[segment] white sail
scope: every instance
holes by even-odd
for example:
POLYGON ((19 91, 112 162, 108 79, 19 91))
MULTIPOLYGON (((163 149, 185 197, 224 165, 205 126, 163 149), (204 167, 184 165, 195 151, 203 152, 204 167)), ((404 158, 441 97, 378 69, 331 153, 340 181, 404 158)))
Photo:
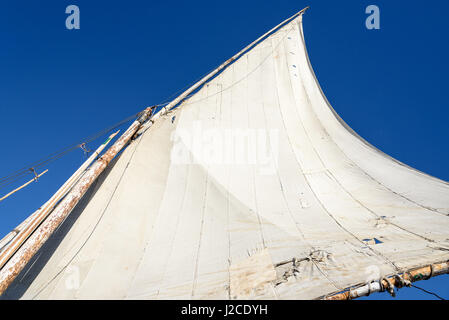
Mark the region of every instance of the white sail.
POLYGON ((2 297, 10 299, 314 299, 407 270, 449 259, 449 184, 406 166, 376 149, 354 133, 338 116, 327 101, 314 75, 305 50, 301 15, 258 44, 171 112, 160 117, 130 145, 84 197, 68 218, 15 280, 2 297))

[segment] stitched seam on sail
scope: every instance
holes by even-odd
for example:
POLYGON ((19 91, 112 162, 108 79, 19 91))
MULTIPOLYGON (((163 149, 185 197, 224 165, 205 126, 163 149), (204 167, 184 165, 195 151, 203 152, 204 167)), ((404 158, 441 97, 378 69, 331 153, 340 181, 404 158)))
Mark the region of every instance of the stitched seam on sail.
MULTIPOLYGON (((281 187, 281 192, 283 196, 284 202, 291 218, 298 232, 303 239, 307 246, 314 251, 317 249, 307 240, 306 240, 305 236, 303 232, 296 222, 293 215, 289 204, 286 197, 284 189, 282 186, 282 182, 278 168, 276 168, 276 171, 279 183, 281 187)), ((329 277, 312 258, 311 261, 322 275, 333 285, 338 289, 340 288, 336 283, 332 281, 329 277)), ((262 103, 262 108, 264 115, 264 120, 267 128, 267 119, 265 109, 265 105, 266 104, 262 103)), ((280 104, 278 94, 276 89, 275 91, 276 93, 278 109, 280 104)), ((276 76, 276 68, 274 60, 272 64, 273 66, 273 72, 276 76)), ((287 138, 289 139, 287 132, 286 133, 287 138)), ((274 82, 277 82, 276 78, 274 82)), ((282 114, 281 117, 282 119, 282 114)), ((291 142, 290 145, 291 147, 291 142)))
POLYGON ((65 266, 63 266, 61 270, 50 280, 31 298, 33 300, 47 288, 69 265, 78 255, 87 243, 103 218, 120 184, 137 149, 142 139, 140 139, 136 147, 133 151, 131 156, 127 163, 126 167, 125 167, 115 188, 109 199, 107 204, 92 230, 89 234, 87 238, 65 266))
MULTIPOLYGON (((324 205, 321 200, 311 186, 307 177, 307 175, 304 175, 310 187, 316 198, 319 202, 323 208, 328 214, 331 218, 335 220, 337 224, 341 226, 346 232, 350 234, 361 243, 364 244, 364 242, 338 222, 338 219, 333 216, 330 212, 324 205)), ((300 121, 301 125, 308 140, 314 152, 317 156, 321 163, 324 169, 326 167, 321 157, 314 146, 310 137, 305 127, 301 116, 296 105, 296 98, 295 101, 295 110, 300 121)), ((383 254, 367 245, 369 250, 370 250, 378 256, 382 258, 391 265, 397 270, 399 270, 395 263, 383 255, 383 254)), ((301 83, 302 87, 306 95, 307 100, 309 105, 312 105, 306 91, 302 81, 301 83)), ((294 94, 293 84, 289 75, 288 79, 293 93, 294 94)), ((287 69, 288 71, 288 59, 286 54, 285 54, 287 69)), ((284 53, 287 51, 286 49, 284 53)), ((330 170, 325 170, 328 171, 330 170)))
MULTIPOLYGON (((280 102, 278 90, 274 90, 276 91, 277 99, 277 104, 281 119, 284 126, 284 129, 286 133, 287 139, 289 142, 291 150, 294 150, 286 127, 282 111, 280 107, 280 102)), ((329 277, 326 272, 320 268, 314 262, 314 264, 322 275, 332 284, 335 288, 340 289, 340 286, 335 282, 331 279, 329 277)), ((275 80, 277 84, 277 78, 276 76, 278 72, 275 63, 273 63, 274 67, 275 75, 275 80)), ((301 168, 302 170, 302 167, 295 155, 294 157, 300 169, 301 168)), ((305 179, 305 180, 309 187, 309 189, 311 189, 307 179, 305 179)))
MULTIPOLYGON (((191 297, 194 297, 196 286, 197 288, 198 276, 198 270, 199 258, 201 247, 202 239, 204 228, 204 222, 206 211, 207 202, 207 198, 209 182, 209 165, 207 165, 205 169, 206 174, 205 189, 203 203, 201 222, 200 234, 198 244, 196 256, 195 268, 193 281, 191 293, 191 297)), ((206 97, 208 94, 209 87, 206 87, 206 97)), ((199 108, 199 113, 201 112, 201 108, 199 108)), ((207 103, 206 106, 207 108, 207 103)))
MULTIPOLYGON (((408 198, 392 190, 384 185, 379 181, 375 179, 371 176, 353 161, 340 147, 335 141, 332 136, 328 133, 325 127, 321 124, 322 130, 331 138, 332 142, 345 157, 348 160, 364 174, 371 179, 371 180, 385 188, 387 190, 397 195, 418 206, 440 215, 448 216, 437 211, 419 204, 408 198)), ((333 178, 350 197, 370 212, 377 218, 381 218, 375 212, 353 196, 347 189, 345 189, 341 183, 329 169, 326 169, 333 178)), ((419 237, 427 241, 435 243, 436 241, 419 234, 411 231, 395 223, 390 222, 390 224, 402 230, 419 237)), ((304 50, 306 50, 304 40, 302 37, 302 33, 300 28, 299 36, 303 42, 304 50)), ((308 93, 304 86, 303 87, 304 91, 311 106, 311 102, 308 93)), ((314 109, 312 107, 311 110, 317 120, 321 123, 314 109)), ((324 167, 326 167, 318 153, 316 152, 320 159, 324 167)), ((306 60, 308 60, 307 52, 305 52, 306 60)), ((316 83, 317 81, 316 76, 314 78, 316 83)), ((325 94, 320 90, 321 94, 325 94)), ((309 69, 311 66, 309 62, 309 69)), ((298 29, 300 26, 298 23, 298 29)), ((300 50, 302 48, 297 48, 300 50)))
MULTIPOLYGON (((439 179, 426 174, 408 166, 409 165, 404 164, 390 156, 373 146, 371 144, 361 137, 340 118, 334 109, 333 109, 323 91, 314 72, 308 55, 302 30, 302 24, 298 24, 300 31, 300 40, 302 41, 307 62, 311 73, 319 90, 321 95, 334 116, 337 120, 343 127, 345 129, 371 149, 377 152, 398 164, 407 168, 414 172, 419 173, 427 177, 429 177, 445 184, 449 185, 449 182, 446 182, 439 179)), ((393 190, 386 186, 363 170, 360 166, 356 165, 363 172, 369 177, 381 185, 388 190, 401 197, 409 201, 418 206, 443 216, 449 217, 449 215, 440 212, 434 208, 428 207, 413 200, 393 190)), ((340 148, 338 144, 334 141, 337 146, 345 155, 349 160, 355 164, 353 160, 348 157, 344 151, 340 148)), ((330 134, 329 136, 333 141, 334 139, 330 134)))

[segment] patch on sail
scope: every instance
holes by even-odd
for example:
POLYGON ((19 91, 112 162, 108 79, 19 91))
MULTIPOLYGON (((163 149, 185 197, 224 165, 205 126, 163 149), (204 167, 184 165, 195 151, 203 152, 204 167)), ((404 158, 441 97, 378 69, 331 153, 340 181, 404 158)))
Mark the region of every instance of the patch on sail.
POLYGON ((313 264, 321 263, 323 264, 334 263, 333 259, 332 254, 326 251, 322 250, 313 251, 306 257, 301 258, 295 257, 290 260, 279 262, 281 263, 276 264, 277 278, 275 284, 275 286, 285 283, 291 280, 295 281, 302 278, 308 274, 304 271, 307 266, 313 266, 313 264))
POLYGON ((265 249, 244 260, 231 265, 230 270, 230 294, 232 299, 243 299, 253 297, 260 291, 264 290, 265 285, 269 284, 276 279, 276 272, 269 253, 267 249, 265 249))
POLYGON ((377 228, 384 228, 388 226, 390 222, 390 219, 395 218, 394 216, 387 218, 389 217, 383 216, 381 216, 373 220, 373 223, 376 229, 377 228))

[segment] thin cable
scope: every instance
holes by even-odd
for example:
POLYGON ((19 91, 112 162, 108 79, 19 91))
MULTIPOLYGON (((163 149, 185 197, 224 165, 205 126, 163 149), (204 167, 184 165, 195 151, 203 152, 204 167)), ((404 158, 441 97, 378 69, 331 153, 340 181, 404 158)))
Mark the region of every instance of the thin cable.
MULTIPOLYGON (((105 133, 102 132, 109 132, 105 130, 91 138, 89 137, 77 144, 62 150, 62 151, 51 154, 44 158, 12 173, 0 179, 0 185, 8 185, 13 182, 10 180, 17 181, 15 178, 29 174, 29 168, 39 168, 52 161, 54 161, 60 158, 64 155, 78 148, 83 142, 87 143, 94 140, 105 133)), ((248 74, 234 83, 230 86, 212 95, 212 97, 227 90, 243 80, 261 66, 265 61, 277 48, 283 40, 293 29, 292 27, 283 37, 268 56, 253 70, 248 74)), ((194 104, 211 97, 211 96, 189 103, 186 100, 195 95, 204 85, 203 85, 186 97, 175 106, 194 104)), ((275 33, 270 33, 265 37, 251 47, 239 57, 243 56, 247 52, 275 33)), ((188 85, 173 94, 167 99, 177 95, 191 85, 188 85)), ((167 101, 154 106, 160 107, 169 104, 170 100, 167 101)), ((297 15, 284 22, 286 23, 278 28, 281 28, 293 20, 297 15)), ((196 83, 210 73, 204 74, 206 75, 191 83, 196 83)), ((217 77, 221 72, 214 76, 211 80, 217 77)), ((112 127, 115 128, 122 124, 122 121, 119 125, 112 127)), ((135 118, 135 115, 131 116, 135 118)))
MULTIPOLYGON (((157 107, 164 106, 170 103, 173 99, 173 98, 178 96, 187 89, 193 86, 193 85, 201 80, 207 76, 212 71, 207 71, 209 72, 205 73, 200 77, 193 81, 189 84, 178 90, 174 93, 165 99, 161 103, 156 105, 157 107)), ((217 66, 211 70, 213 70, 217 69, 221 64, 217 66)), ((189 96, 184 99, 186 99, 190 96, 189 94, 189 96)))
POLYGON ((422 291, 428 294, 433 295, 439 299, 442 300, 447 300, 443 298, 435 293, 428 291, 422 288, 412 284, 411 287, 413 287, 422 291))
MULTIPOLYGON (((264 34, 239 52, 230 59, 232 59, 230 65, 224 66, 225 62, 215 69, 212 72, 223 66, 225 67, 216 74, 212 76, 205 82, 201 86, 197 88, 187 97, 185 97, 174 106, 171 107, 170 110, 175 108, 180 105, 188 98, 192 95, 199 91, 205 84, 209 82, 215 78, 231 65, 234 63, 258 45, 286 26, 308 9, 310 7, 306 7, 281 23, 264 34)), ((211 74, 210 72, 205 75, 211 74)))
MULTIPOLYGON (((213 94, 197 100, 196 101, 188 102, 188 99, 198 93, 205 84, 210 82, 209 81, 203 84, 203 85, 186 97, 176 106, 173 107, 173 109, 180 106, 185 106, 195 104, 206 100, 210 98, 220 94, 230 89, 247 78, 252 74, 265 63, 267 59, 271 57, 283 41, 294 29, 294 27, 285 30, 286 34, 282 36, 280 40, 273 48, 269 54, 252 70, 244 76, 231 84, 231 85, 220 90, 213 94)), ((224 69, 212 79, 209 80, 211 81, 220 75, 225 69, 224 69)), ((253 46, 256 47, 259 43, 253 46)), ((270 34, 267 38, 271 36, 270 34)))
POLYGON ((49 163, 59 159, 65 155, 79 148, 82 143, 89 143, 99 138, 105 134, 113 130, 127 122, 135 118, 137 114, 132 115, 111 126, 85 138, 80 142, 76 144, 73 144, 56 152, 52 153, 41 159, 29 164, 29 165, 13 172, 1 178, 0 179, 0 189, 15 182, 25 176, 30 175, 30 168, 36 169, 41 167, 49 163))

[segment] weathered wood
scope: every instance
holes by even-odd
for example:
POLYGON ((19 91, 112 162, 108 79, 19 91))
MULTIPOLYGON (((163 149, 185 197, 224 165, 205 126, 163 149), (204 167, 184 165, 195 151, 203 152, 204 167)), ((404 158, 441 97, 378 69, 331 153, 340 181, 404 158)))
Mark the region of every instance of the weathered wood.
POLYGON ((42 207, 37 210, 18 226, 0 241, 0 268, 2 268, 5 264, 31 234, 44 220, 57 204, 67 193, 79 179, 84 172, 110 142, 119 132, 119 130, 111 135, 107 139, 78 169, 58 190, 42 207))
POLYGON ((369 295, 375 292, 379 292, 390 289, 391 293, 394 287, 401 288, 407 283, 411 283, 422 280, 426 280, 436 276, 449 273, 449 261, 447 262, 439 263, 426 266, 402 273, 397 276, 386 277, 378 282, 374 282, 366 285, 330 296, 325 298, 325 300, 350 300, 369 295))
POLYGON ((112 159, 126 146, 143 123, 151 116, 152 108, 146 108, 137 120, 133 122, 124 134, 108 149, 106 153, 90 166, 81 178, 48 216, 29 237, 9 260, 0 271, 0 296, 4 292, 40 248, 51 235, 61 224, 102 172, 103 172, 112 159))

